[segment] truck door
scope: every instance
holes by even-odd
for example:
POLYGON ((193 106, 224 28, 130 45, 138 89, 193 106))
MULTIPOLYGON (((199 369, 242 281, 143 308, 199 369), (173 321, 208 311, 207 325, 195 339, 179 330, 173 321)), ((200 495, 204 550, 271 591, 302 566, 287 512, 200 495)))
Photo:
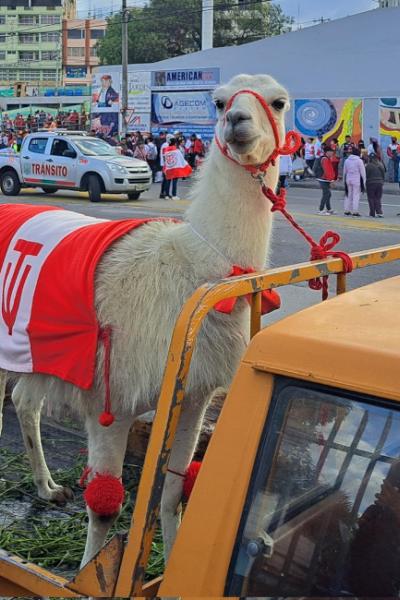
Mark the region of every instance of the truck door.
POLYGON ((48 146, 51 143, 48 137, 38 135, 26 140, 23 144, 21 150, 21 171, 24 182, 39 185, 42 181, 41 171, 43 163, 47 157, 46 152, 48 146))
MULTIPOLYGON (((50 150, 50 155, 47 160, 52 182, 57 187, 65 187, 67 188, 76 186, 76 163, 77 153, 67 140, 60 138, 55 138, 52 142, 50 150)), ((51 181, 47 181, 47 185, 49 185, 51 181)))

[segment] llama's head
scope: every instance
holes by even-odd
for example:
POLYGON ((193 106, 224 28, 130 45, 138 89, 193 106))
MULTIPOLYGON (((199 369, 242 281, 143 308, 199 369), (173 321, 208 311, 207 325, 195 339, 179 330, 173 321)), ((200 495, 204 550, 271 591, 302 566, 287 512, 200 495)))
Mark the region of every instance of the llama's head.
POLYGON ((267 75, 238 75, 227 84, 215 89, 214 98, 218 114, 218 121, 216 127, 216 134, 221 143, 229 149, 229 153, 240 163, 253 165, 260 164, 267 160, 276 147, 276 141, 271 123, 265 110, 260 102, 254 95, 246 93, 240 94, 234 98, 232 103, 229 102, 232 97, 242 90, 251 90, 262 96, 269 107, 279 134, 279 145, 283 144, 285 136, 284 114, 289 108, 289 101, 288 92, 274 79, 267 75))

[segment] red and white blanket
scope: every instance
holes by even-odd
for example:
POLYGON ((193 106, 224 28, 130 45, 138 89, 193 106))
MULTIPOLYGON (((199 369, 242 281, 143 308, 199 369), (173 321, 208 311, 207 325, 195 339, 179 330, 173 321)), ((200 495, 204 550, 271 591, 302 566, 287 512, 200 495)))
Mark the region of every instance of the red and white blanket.
POLYGON ((0 368, 21 373, 43 373, 57 376, 84 389, 89 389, 93 383, 99 327, 94 304, 94 274, 99 260, 112 243, 131 230, 149 221, 138 219, 111 221, 94 218, 54 207, 22 205, 0 205, 0 368))

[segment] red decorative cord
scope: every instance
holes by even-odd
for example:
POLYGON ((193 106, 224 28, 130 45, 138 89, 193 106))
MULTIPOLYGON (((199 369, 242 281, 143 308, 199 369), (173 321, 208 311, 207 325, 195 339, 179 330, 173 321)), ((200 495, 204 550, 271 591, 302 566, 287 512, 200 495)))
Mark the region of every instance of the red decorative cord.
POLYGON ((99 417, 99 422, 102 426, 107 427, 111 425, 115 420, 114 416, 111 412, 110 382, 110 369, 111 347, 111 339, 112 329, 110 325, 107 325, 100 329, 99 334, 99 338, 102 342, 104 347, 104 375, 105 397, 104 410, 99 417))
MULTIPOLYGON (((340 258, 343 263, 343 269, 345 273, 350 273, 353 268, 352 260, 347 253, 340 251, 332 251, 332 248, 340 241, 340 237, 338 233, 332 231, 328 231, 323 235, 318 243, 300 226, 286 209, 286 190, 281 188, 279 194, 276 194, 262 182, 261 189, 265 197, 269 199, 273 205, 271 211, 274 212, 280 212, 303 237, 304 237, 311 247, 311 260, 322 260, 331 257, 340 258)), ((328 275, 309 280, 309 287, 314 290, 322 290, 322 300, 328 299, 328 275)))

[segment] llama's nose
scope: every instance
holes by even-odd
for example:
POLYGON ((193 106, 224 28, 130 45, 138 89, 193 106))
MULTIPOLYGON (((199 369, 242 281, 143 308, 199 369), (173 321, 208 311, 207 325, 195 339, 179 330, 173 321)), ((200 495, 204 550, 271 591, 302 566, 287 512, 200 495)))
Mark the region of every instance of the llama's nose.
POLYGON ((226 119, 229 124, 233 127, 244 121, 247 121, 251 119, 251 115, 247 112, 242 109, 230 109, 226 114, 226 119))

